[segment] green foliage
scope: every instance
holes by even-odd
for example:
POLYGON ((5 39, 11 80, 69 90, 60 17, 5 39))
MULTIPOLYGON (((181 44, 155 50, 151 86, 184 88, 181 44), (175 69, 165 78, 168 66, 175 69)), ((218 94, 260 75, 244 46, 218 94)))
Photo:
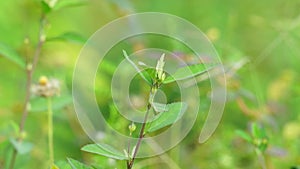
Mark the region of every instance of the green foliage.
POLYGON ((186 110, 187 108, 187 104, 182 102, 177 102, 175 103, 167 104, 166 107, 168 108, 164 109, 160 109, 164 111, 162 112, 161 112, 154 118, 156 119, 151 122, 150 121, 149 128, 145 131, 149 132, 153 132, 158 130, 162 128, 172 124, 178 120, 186 110))
POLYGON ((14 50, 10 47, 2 43, 0 43, 0 55, 4 57, 5 57, 11 61, 15 63, 22 68, 25 68, 26 66, 24 61, 20 55, 14 50))
POLYGON ((239 130, 236 131, 236 135, 237 134, 244 139, 249 143, 254 145, 256 148, 262 152, 263 152, 267 149, 268 143, 268 138, 265 129, 263 127, 259 127, 256 123, 253 123, 251 127, 251 136, 247 133, 243 131, 239 130))
MULTIPOLYGON (((196 124, 181 144, 165 154, 160 159, 156 158, 137 161, 140 165, 135 167, 151 169, 156 168, 173 168, 168 166, 169 162, 178 163, 181 168, 217 168, 226 169, 239 168, 248 169, 259 168, 259 160, 249 149, 249 145, 266 158, 266 168, 283 168, 298 169, 299 161, 300 113, 299 100, 300 90, 299 83, 299 52, 300 39, 299 18, 299 1, 270 0, 253 2, 249 1, 239 1, 220 4, 215 1, 183 0, 167 0, 163 3, 152 1, 125 1, 113 0, 105 1, 57 0, 54 5, 48 0, 38 0, 28 1, 19 0, 15 1, 0 1, 0 35, 2 43, 0 43, 0 65, 1 69, 0 84, 0 168, 8 169, 14 146, 20 152, 25 154, 17 157, 15 169, 48 168, 47 133, 47 123, 45 113, 31 113, 47 111, 46 99, 31 98, 30 110, 25 125, 25 133, 19 134, 19 125, 12 121, 19 122, 22 117, 21 113, 24 106, 26 59, 30 62, 37 46, 39 21, 42 13, 45 18, 45 28, 46 40, 33 77, 34 83, 39 75, 45 74, 58 77, 63 84, 72 84, 72 78, 63 78, 72 73, 74 61, 80 50, 80 46, 61 42, 68 42, 83 44, 87 40, 81 35, 88 35, 98 28, 120 16, 136 12, 153 11, 170 13, 186 19, 201 29, 214 44, 227 71, 227 88, 229 93, 223 118, 220 126, 208 142, 198 147, 195 142, 207 114, 205 113, 210 104, 209 89, 210 85, 206 83, 199 84, 200 88, 201 100, 198 118, 196 124), (235 65, 247 55, 251 62, 238 70, 235 65), (261 123, 251 126, 249 131, 243 130, 248 123, 253 121, 261 123), (26 134, 25 142, 19 144, 16 140, 26 134), (235 129, 242 129, 235 132, 245 143, 233 136, 235 129), (25 37, 29 39, 29 43, 24 45, 23 41, 25 37), (74 10, 70 7, 83 6, 74 10)), ((61 169, 69 169, 80 166, 88 167, 73 159, 65 160, 69 156, 75 159, 83 159, 95 168, 124 168, 125 161, 115 161, 111 163, 106 156, 96 155, 80 152, 80 145, 90 142, 82 130, 72 108, 67 106, 73 101, 63 91, 61 97, 53 98, 53 113, 64 118, 54 118, 54 129, 55 164, 61 169)), ((119 131, 127 131, 129 122, 125 120, 115 123, 120 118, 117 111, 112 115, 108 105, 112 104, 110 98, 102 96, 110 92, 109 80, 116 69, 120 50, 110 50, 109 59, 99 65, 100 69, 105 69, 103 75, 94 79, 106 85, 95 86, 100 92, 96 92, 97 100, 99 107, 104 108, 105 115, 110 124, 119 131)), ((131 51, 137 51, 136 42, 141 44, 142 48, 160 48, 172 51, 178 51, 183 53, 183 60, 189 60, 188 55, 193 52, 184 48, 181 42, 175 43, 165 37, 159 36, 152 39, 144 41, 134 37, 124 43, 115 45, 120 49, 127 49, 131 51)), ((168 84, 162 87, 168 100, 178 100, 175 83, 171 84, 176 79, 185 79, 205 74, 212 66, 208 64, 198 64, 184 67, 167 77, 162 84, 168 84)), ((153 85, 155 77, 155 69, 143 67, 141 76, 149 86, 153 85)), ((152 103, 152 107, 158 114, 154 117, 158 120, 169 111, 167 105, 159 103, 152 103)), ((146 100, 148 87, 136 85, 145 83, 135 83, 131 89, 141 88, 139 95, 146 97, 141 102, 146 100)), ((96 148, 100 153, 119 157, 120 153, 124 159, 123 152, 118 151, 118 155, 105 148, 96 148)), ((151 135, 158 133, 173 123, 157 127, 151 135)), ((141 29, 137 23, 130 22, 133 29, 141 29)), ((171 22, 168 27, 171 31, 177 29, 171 22)), ((141 125, 137 123, 137 129, 134 134, 138 133, 141 125)), ((181 116, 174 115, 173 120, 181 116)), ((151 127, 149 122, 146 127, 151 127)))
POLYGON ((210 69, 212 68, 212 66, 210 67, 208 65, 202 64, 193 64, 195 65, 191 65, 179 68, 175 73, 167 77, 163 82, 165 84, 171 83, 176 81, 178 80, 182 80, 197 76, 205 73, 210 69))
POLYGON ((76 7, 80 6, 87 5, 88 1, 84 0, 59 0, 55 5, 53 8, 54 10, 58 10, 69 7, 76 7))
POLYGON ((87 4, 87 1, 81 0, 57 0, 59 1, 53 0, 42 0, 41 2, 41 6, 44 13, 47 14, 53 11, 59 10, 62 9, 69 7, 73 7, 85 5, 87 4))
POLYGON ((56 37, 48 38, 47 41, 57 41, 57 40, 69 42, 81 44, 83 44, 88 40, 77 33, 73 32, 67 32, 63 34, 56 37))
POLYGON ((236 133, 238 135, 247 141, 247 142, 252 143, 253 141, 251 136, 247 133, 241 130, 237 130, 236 133))
POLYGON ((85 151, 91 153, 100 155, 111 158, 119 160, 127 160, 128 158, 123 153, 108 145, 104 144, 103 144, 97 143, 99 144, 90 144, 85 146, 80 149, 83 151, 85 151))
POLYGON ((52 9, 51 8, 48 3, 43 0, 41 1, 41 5, 43 13, 47 14, 51 12, 52 9))
MULTIPOLYGON (((54 111, 57 110, 61 109, 72 103, 72 97, 69 95, 66 94, 61 96, 52 98, 52 104, 53 104, 52 108, 54 111)), ((31 100, 30 105, 30 111, 33 112, 46 112, 47 110, 47 99, 38 97, 31 100)))
POLYGON ((69 158, 67 159, 69 163, 72 168, 73 169, 92 169, 92 167, 90 167, 78 161, 71 158, 69 158))
POLYGON ((10 138, 10 141, 15 148, 18 152, 20 154, 25 154, 29 153, 32 149, 33 148, 33 144, 30 142, 28 142, 24 141, 20 142, 17 140, 12 138, 11 140, 10 138))
POLYGON ((144 71, 140 70, 136 64, 130 59, 126 51, 124 50, 123 49, 123 54, 124 56, 127 60, 136 70, 143 79, 151 86, 153 84, 153 80, 151 79, 153 79, 149 73, 147 72, 149 71, 144 71))

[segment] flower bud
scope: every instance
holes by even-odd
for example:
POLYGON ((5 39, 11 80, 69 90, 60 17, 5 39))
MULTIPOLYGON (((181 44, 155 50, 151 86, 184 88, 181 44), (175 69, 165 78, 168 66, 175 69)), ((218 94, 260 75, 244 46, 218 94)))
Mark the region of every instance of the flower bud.
POLYGON ((128 126, 130 133, 131 136, 132 134, 136 129, 136 125, 132 122, 133 123, 128 126))
POLYGON ((165 77, 164 71, 163 69, 165 64, 164 60, 165 54, 162 54, 162 55, 158 61, 156 67, 156 77, 158 81, 163 81, 165 77))
POLYGON ((39 84, 43 86, 46 86, 48 82, 48 78, 45 76, 41 76, 39 79, 39 84))

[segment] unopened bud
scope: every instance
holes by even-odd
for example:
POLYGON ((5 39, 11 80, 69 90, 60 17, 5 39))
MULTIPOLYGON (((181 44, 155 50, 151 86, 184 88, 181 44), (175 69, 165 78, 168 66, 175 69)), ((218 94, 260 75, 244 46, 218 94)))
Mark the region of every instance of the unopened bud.
POLYGON ((43 86, 47 85, 48 81, 48 78, 45 76, 41 76, 39 79, 39 84, 43 86))
POLYGON ((165 79, 165 75, 162 74, 164 74, 164 70, 163 70, 165 62, 164 61, 165 54, 162 54, 162 55, 158 61, 157 63, 156 70, 156 77, 159 81, 163 81, 162 78, 163 80, 163 75, 165 79))
POLYGON ((136 125, 132 122, 133 123, 128 126, 130 133, 131 136, 132 134, 136 129, 136 125))
POLYGON ((32 69, 32 64, 30 63, 28 63, 26 69, 29 71, 33 70, 32 69))

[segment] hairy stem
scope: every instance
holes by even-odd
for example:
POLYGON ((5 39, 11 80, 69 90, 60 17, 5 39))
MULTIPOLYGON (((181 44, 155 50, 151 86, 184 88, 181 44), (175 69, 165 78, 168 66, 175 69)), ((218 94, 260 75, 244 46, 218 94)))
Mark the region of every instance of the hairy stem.
MULTIPOLYGON (((26 84, 25 99, 23 108, 21 122, 20 120, 19 127, 19 135, 20 135, 24 132, 24 128, 26 120, 28 116, 29 110, 29 104, 31 95, 31 91, 32 77, 38 61, 39 55, 40 57, 41 50, 45 40, 43 36, 44 36, 44 28, 46 19, 44 14, 42 14, 42 16, 40 20, 39 34, 39 38, 37 46, 35 50, 34 57, 33 55, 32 63, 27 63, 26 74, 26 84)), ((18 153, 15 147, 14 148, 9 166, 9 169, 13 169, 15 165, 16 158, 18 153)), ((23 138, 18 138, 18 141, 21 142, 23 138)))

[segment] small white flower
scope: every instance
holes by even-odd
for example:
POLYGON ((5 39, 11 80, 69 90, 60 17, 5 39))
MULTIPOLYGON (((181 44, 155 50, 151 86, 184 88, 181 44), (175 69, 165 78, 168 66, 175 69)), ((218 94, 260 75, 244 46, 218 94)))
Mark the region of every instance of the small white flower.
POLYGON ((32 93, 38 96, 45 97, 51 97, 55 95, 59 95, 60 93, 60 84, 58 80, 53 78, 49 79, 45 76, 41 76, 38 84, 34 84, 32 87, 32 93))

